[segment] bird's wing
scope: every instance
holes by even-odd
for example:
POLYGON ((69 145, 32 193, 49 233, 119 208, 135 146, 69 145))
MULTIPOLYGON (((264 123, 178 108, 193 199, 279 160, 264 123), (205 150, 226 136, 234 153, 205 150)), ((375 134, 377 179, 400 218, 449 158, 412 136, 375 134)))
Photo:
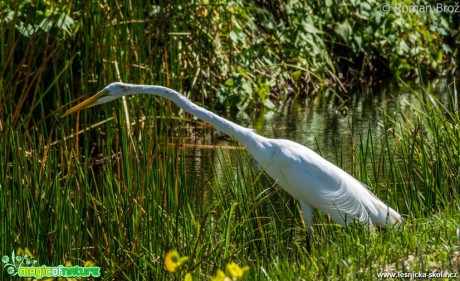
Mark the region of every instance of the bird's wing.
POLYGON ((341 224, 345 224, 353 220, 358 220, 364 223, 372 225, 373 223, 384 224, 390 210, 397 214, 397 212, 390 208, 381 201, 373 194, 360 182, 344 171, 326 160, 311 150, 299 144, 287 140, 277 156, 277 161, 273 161, 277 167, 269 170, 278 170, 273 177, 279 179, 279 184, 297 199, 307 203, 315 208, 319 209, 328 214, 337 222, 341 224))

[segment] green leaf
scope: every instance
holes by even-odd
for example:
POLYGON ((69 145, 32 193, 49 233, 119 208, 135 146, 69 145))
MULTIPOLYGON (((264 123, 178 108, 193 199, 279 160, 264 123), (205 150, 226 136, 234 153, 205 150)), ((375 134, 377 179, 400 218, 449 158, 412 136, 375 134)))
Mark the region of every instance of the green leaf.
POLYGON ((410 49, 410 48, 407 44, 404 39, 401 39, 398 50, 398 54, 403 55, 404 53, 408 53, 410 49))
POLYGON ((233 31, 230 32, 230 37, 233 42, 238 43, 238 35, 233 31))
POLYGON ((297 70, 297 71, 292 72, 292 75, 293 79, 297 81, 298 80, 299 80, 302 74, 302 71, 301 70, 297 70))
POLYGON ((351 33, 352 35, 352 29, 348 20, 346 20, 342 23, 338 24, 334 30, 336 34, 337 34, 343 39, 345 43, 349 44, 350 38, 351 33))
POLYGON ((317 28, 312 24, 307 22, 303 22, 302 27, 303 25, 304 30, 309 33, 316 34, 323 34, 323 31, 322 31, 317 28))
POLYGON ((266 98, 264 102, 264 106, 272 110, 275 109, 275 106, 273 102, 268 98, 266 98))

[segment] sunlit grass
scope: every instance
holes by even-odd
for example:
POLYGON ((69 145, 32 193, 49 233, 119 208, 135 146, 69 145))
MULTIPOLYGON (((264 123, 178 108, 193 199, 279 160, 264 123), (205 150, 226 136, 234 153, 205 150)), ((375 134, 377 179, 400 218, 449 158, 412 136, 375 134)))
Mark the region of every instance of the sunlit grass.
MULTIPOLYGON (((132 128, 138 134, 128 135, 122 111, 115 113, 115 119, 78 136, 52 144, 55 139, 45 139, 33 131, 27 137, 14 131, 1 136, 0 172, 2 215, 1 221, 2 249, 6 254, 19 247, 28 247, 40 264, 55 265, 67 263, 82 264, 90 259, 102 268, 102 280, 183 280, 188 272, 193 280, 214 279, 230 262, 250 268, 245 274, 247 280, 263 279, 284 280, 319 278, 332 279, 375 279, 378 272, 417 271, 458 271, 460 234, 459 228, 458 171, 459 123, 458 111, 451 111, 426 94, 427 102, 420 95, 420 105, 414 107, 417 113, 417 119, 385 120, 381 137, 355 139, 353 173, 369 185, 372 190, 392 206, 399 209, 406 220, 399 229, 370 229, 357 224, 345 228, 336 225, 321 213, 315 213, 311 253, 306 252, 306 234, 297 203, 263 173, 254 170, 250 156, 242 149, 217 148, 206 159, 214 172, 199 180, 184 167, 187 160, 186 147, 165 145, 172 142, 169 128, 184 123, 181 119, 148 119, 143 128, 132 128), (175 249, 188 259, 177 272, 169 273, 163 264, 169 249, 175 249)), ((93 113, 89 110, 80 114, 80 127, 89 127, 88 115, 93 113)), ((62 121, 54 130, 68 131, 62 121)))
MULTIPOLYGON (((36 258, 40 265, 83 264, 90 260, 102 268, 100 280, 171 280, 225 278, 233 275, 224 271, 229 263, 244 269, 245 280, 374 279, 378 272, 415 271, 459 271, 459 249, 460 123, 458 96, 454 89, 442 95, 442 104, 436 101, 422 89, 408 92, 419 97, 420 105, 414 106, 415 116, 387 116, 382 122, 382 134, 377 138, 370 132, 352 140, 344 135, 337 147, 352 146, 352 155, 339 151, 335 161, 368 185, 373 192, 403 214, 406 222, 398 229, 371 229, 358 225, 339 227, 321 213, 315 213, 311 253, 306 252, 306 234, 298 204, 272 180, 256 169, 250 156, 234 143, 212 149, 208 146, 190 160, 186 150, 193 148, 194 142, 185 147, 176 139, 212 139, 213 129, 195 129, 201 125, 164 100, 140 97, 129 100, 127 110, 118 102, 83 111, 63 119, 60 115, 71 100, 94 93, 107 83, 119 80, 134 83, 160 84, 179 90, 196 102, 213 110, 219 87, 241 89, 228 92, 243 94, 250 90, 254 99, 264 98, 269 92, 289 104, 292 97, 288 83, 290 75, 298 77, 291 81, 306 92, 330 87, 329 79, 338 75, 313 65, 321 62, 304 39, 299 41, 304 51, 299 54, 299 48, 286 49, 293 56, 283 57, 271 48, 291 38, 268 33, 272 47, 241 48, 228 34, 235 31, 248 36, 236 23, 251 14, 229 13, 227 9, 242 11, 245 6, 205 5, 163 1, 147 10, 145 0, 113 5, 105 3, 90 5, 83 1, 38 1, 39 7, 67 13, 78 21, 74 33, 55 30, 28 37, 21 35, 16 26, 34 19, 1 22, 0 36, 2 77, 0 83, 0 257, 20 248, 36 258), (165 259, 172 248, 188 258, 173 274, 165 268, 165 259), (258 52, 265 49, 277 60, 269 61, 258 52), (164 10, 157 16, 145 17, 160 7, 164 10), (186 162, 201 163, 188 170, 186 162), (288 58, 298 61, 301 65, 290 65, 288 58), (210 173, 199 171, 202 166, 209 167, 210 173), (273 91, 271 82, 281 85, 273 91)), ((317 94, 317 100, 325 100, 331 93, 327 91, 317 94)), ((16 280, 2 270, 0 280, 16 280)), ((321 53, 329 59, 328 50, 320 46, 321 53)), ((308 35, 301 24, 298 31, 308 35)))

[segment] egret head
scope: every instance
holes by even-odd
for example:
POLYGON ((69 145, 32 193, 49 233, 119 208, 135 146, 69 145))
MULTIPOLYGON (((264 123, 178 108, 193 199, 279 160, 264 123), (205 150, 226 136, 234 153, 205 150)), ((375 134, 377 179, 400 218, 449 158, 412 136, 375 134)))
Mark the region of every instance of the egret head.
POLYGON ((93 96, 87 99, 68 110, 61 116, 63 117, 80 110, 86 108, 105 103, 118 98, 122 96, 128 95, 133 93, 134 85, 126 84, 120 82, 116 82, 110 84, 93 96))

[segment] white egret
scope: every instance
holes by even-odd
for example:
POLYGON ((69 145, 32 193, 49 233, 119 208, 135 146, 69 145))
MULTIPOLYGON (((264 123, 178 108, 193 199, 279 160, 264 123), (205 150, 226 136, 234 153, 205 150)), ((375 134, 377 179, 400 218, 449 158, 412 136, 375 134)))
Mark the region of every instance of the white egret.
POLYGON ((312 225, 313 210, 318 209, 329 215, 334 221, 343 226, 353 221, 358 221, 369 226, 378 225, 384 226, 397 224, 401 222, 401 215, 379 199, 362 183, 349 174, 308 148, 295 142, 284 139, 271 139, 256 134, 253 130, 243 127, 221 117, 189 101, 186 97, 171 89, 161 86, 128 84, 117 82, 109 85, 95 95, 75 106, 62 115, 65 116, 82 109, 107 102, 123 96, 138 94, 150 94, 168 99, 187 112, 203 120, 223 132, 237 139, 268 174, 284 189, 300 202, 303 217, 309 233, 312 225))

